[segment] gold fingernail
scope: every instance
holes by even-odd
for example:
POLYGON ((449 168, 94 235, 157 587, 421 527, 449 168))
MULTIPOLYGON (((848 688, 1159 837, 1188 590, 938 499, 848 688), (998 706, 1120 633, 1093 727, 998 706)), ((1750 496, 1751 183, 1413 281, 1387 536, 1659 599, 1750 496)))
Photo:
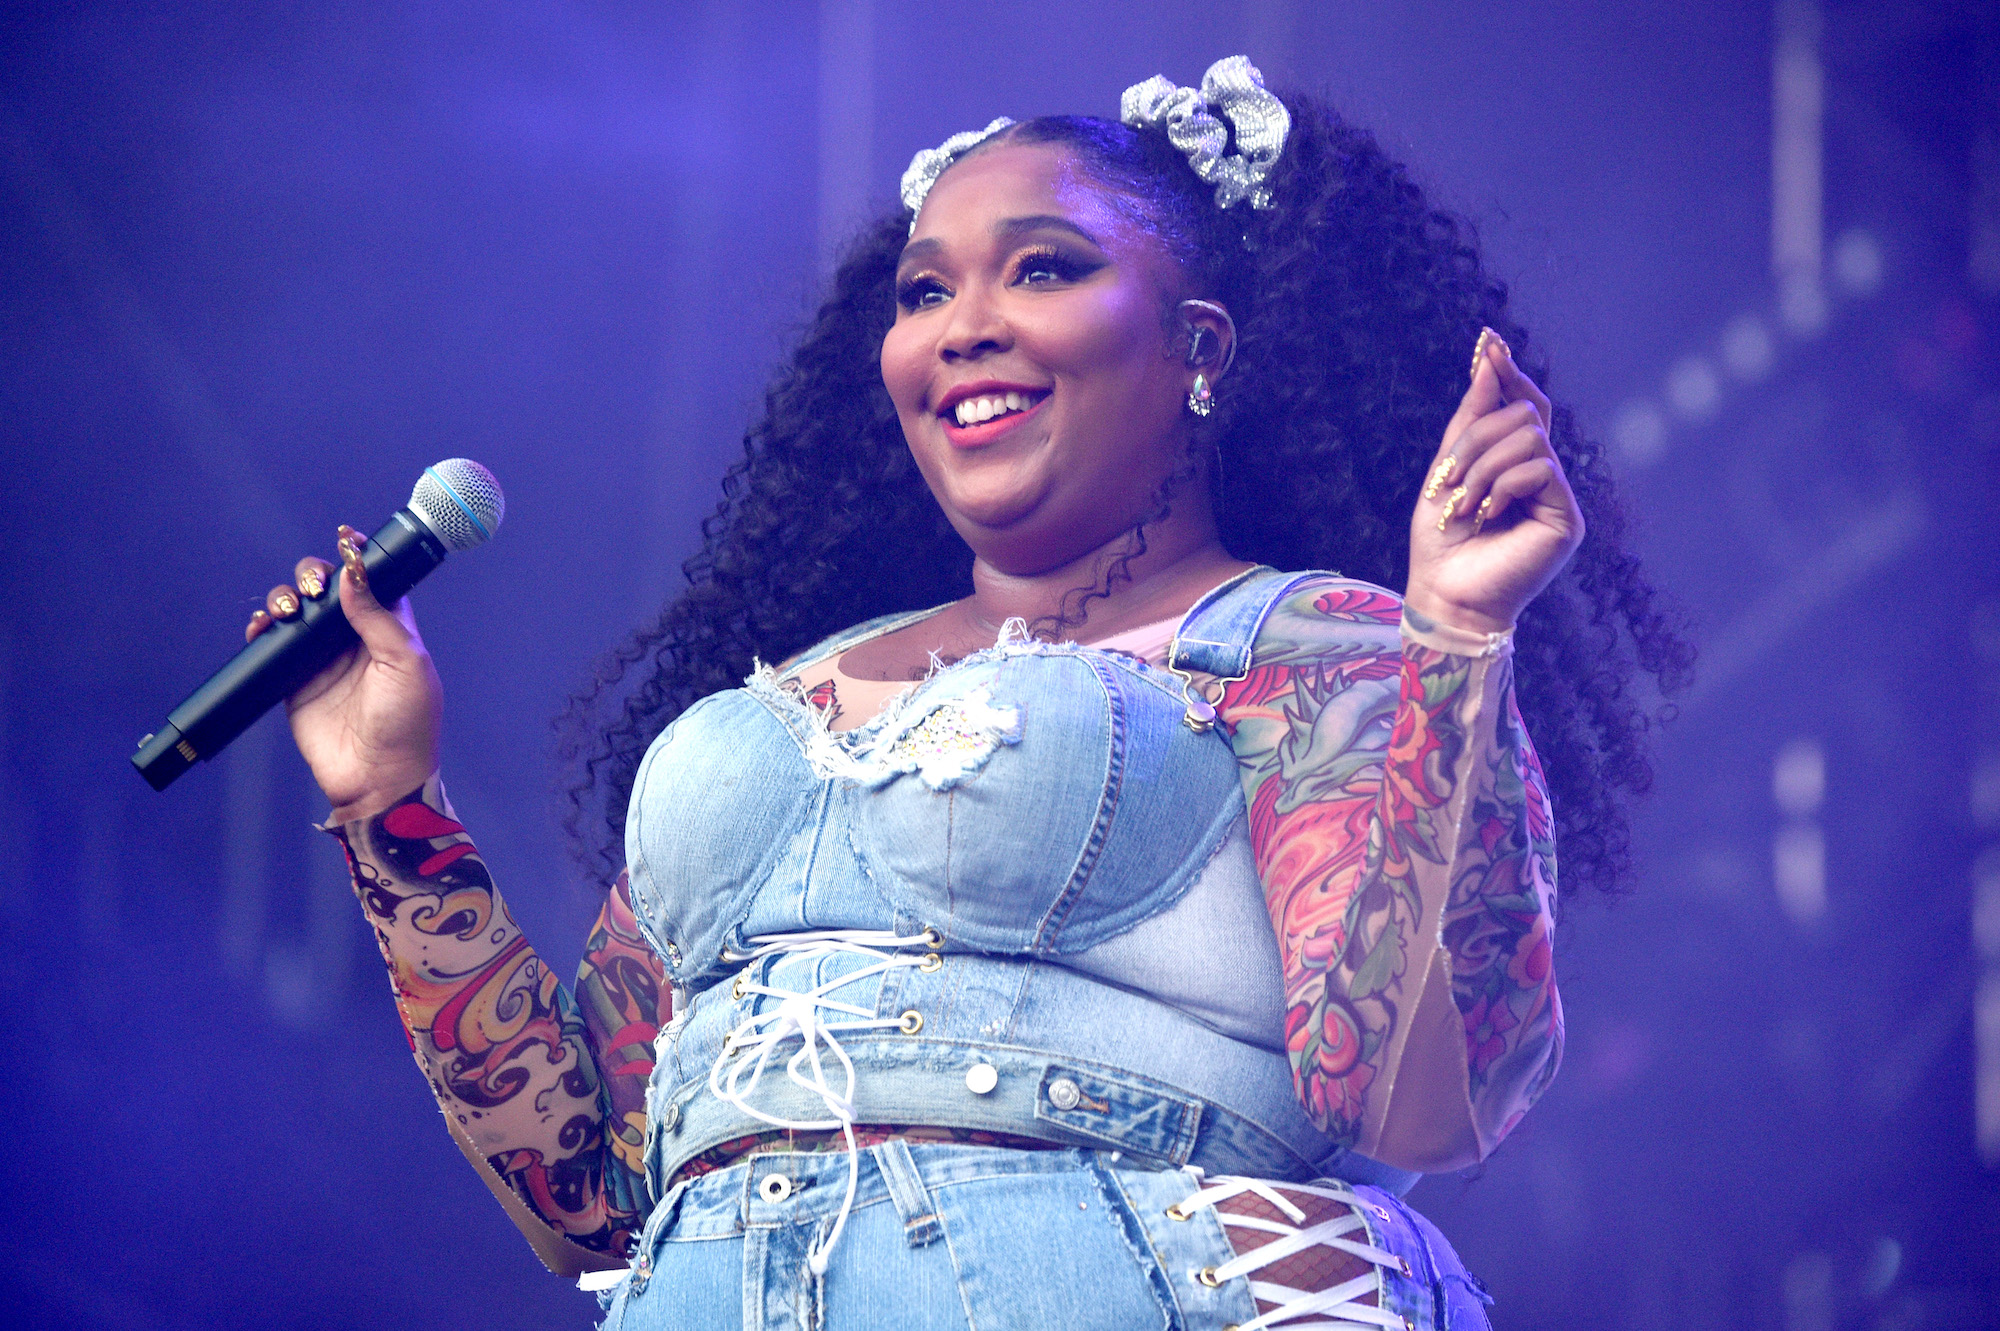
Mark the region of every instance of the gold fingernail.
POLYGON ((1475 511, 1474 522, 1471 534, 1477 537, 1489 515, 1494 497, 1490 492, 1481 502, 1475 511))
POLYGON ((1449 455, 1437 463, 1422 492, 1422 496, 1426 501, 1434 499, 1442 487, 1451 480, 1456 467, 1456 455, 1449 455))
POLYGON ((296 599, 289 594, 280 594, 274 600, 277 617, 282 618, 288 618, 297 612, 299 607, 296 599))
POLYGON ((1442 509, 1436 529, 1440 532, 1445 531, 1457 505, 1461 503, 1467 494, 1467 487, 1460 485, 1448 497, 1442 509))
POLYGON ((298 574, 298 585, 301 592, 309 598, 318 599, 324 591, 324 583, 316 568, 307 568, 298 574))
POLYGON ((359 587, 365 588, 367 584, 367 571, 358 548, 344 538, 338 547, 346 571, 359 587))
POLYGON ((1469 377, 1476 378, 1478 369, 1489 340, 1499 340, 1490 328, 1482 328, 1472 356, 1469 377))

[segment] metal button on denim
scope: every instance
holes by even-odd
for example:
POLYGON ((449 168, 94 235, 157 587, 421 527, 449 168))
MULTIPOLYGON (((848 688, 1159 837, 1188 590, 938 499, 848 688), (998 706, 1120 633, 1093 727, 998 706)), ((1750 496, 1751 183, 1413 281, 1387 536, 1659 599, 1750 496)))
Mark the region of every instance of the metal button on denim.
POLYGON ((979 1095, 989 1094, 996 1088, 998 1081, 998 1071, 990 1064, 980 1062, 967 1071, 965 1081, 968 1089, 973 1093, 979 1095))
POLYGON ((1077 1107, 1082 1097, 1080 1087, 1070 1078, 1058 1078, 1049 1085, 1048 1096, 1051 1103, 1058 1109, 1067 1111, 1077 1107))

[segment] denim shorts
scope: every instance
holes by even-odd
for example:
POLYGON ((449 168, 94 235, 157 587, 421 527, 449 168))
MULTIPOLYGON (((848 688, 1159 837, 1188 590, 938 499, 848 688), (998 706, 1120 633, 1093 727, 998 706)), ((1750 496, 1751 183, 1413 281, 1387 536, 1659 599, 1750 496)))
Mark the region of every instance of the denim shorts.
MULTIPOLYGON (((848 1190, 849 1164, 845 1153, 764 1154, 687 1181, 671 1191, 652 1215, 633 1253, 634 1271, 601 1295, 607 1331, 778 1331, 903 1329, 929 1331, 1060 1326, 1069 1329, 1214 1331, 1252 1321, 1258 1314, 1247 1277, 1206 1284, 1199 1277, 1236 1255, 1213 1209, 1176 1220, 1166 1210, 1199 1188, 1191 1173, 1091 1150, 1027 1150, 894 1140, 862 1151, 854 1204, 823 1275, 811 1273, 807 1254, 829 1232, 848 1190)), ((1369 1243, 1399 1258, 1409 1272, 1383 1267, 1380 1305, 1413 1331, 1488 1331, 1487 1294, 1434 1227, 1392 1194, 1372 1187, 1354 1187, 1369 1243)))

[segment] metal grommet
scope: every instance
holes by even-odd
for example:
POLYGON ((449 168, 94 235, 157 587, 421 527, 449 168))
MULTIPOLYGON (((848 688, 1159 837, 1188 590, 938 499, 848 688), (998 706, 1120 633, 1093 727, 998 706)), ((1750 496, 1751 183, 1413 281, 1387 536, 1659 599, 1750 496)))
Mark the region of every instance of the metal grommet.
POLYGON ((1398 1258, 1401 1268, 1402 1275, 1406 1278, 1413 1278, 1413 1270, 1407 1258, 1400 1257, 1398 1258))
POLYGON ((1188 1212, 1184 1211, 1179 1204, 1175 1203, 1168 1206, 1163 1213, 1171 1220, 1184 1222, 1191 1218, 1188 1212))
POLYGON ((1202 1285, 1211 1288, 1219 1288, 1222 1282, 1217 1278, 1216 1268, 1212 1266, 1206 1266, 1197 1271, 1196 1278, 1202 1285))
POLYGON ((941 948, 944 942, 944 938, 940 931, 934 927, 926 927, 921 932, 919 936, 924 945, 931 950, 941 948))
POLYGON ((919 1033, 923 1027, 924 1019, 921 1013, 913 1009, 904 1012, 901 1016, 899 1023, 899 1030, 906 1035, 913 1035, 919 1033))
POLYGON ((785 1201, 792 1195, 793 1186, 789 1178, 780 1174, 766 1175, 759 1185, 759 1194, 766 1202, 775 1204, 785 1201))
POLYGON ((741 1000, 744 996, 744 988, 747 975, 739 973, 732 986, 732 999, 741 1000))
POLYGON ((923 957, 918 966, 919 971, 926 973, 933 973, 941 969, 943 962, 941 955, 936 952, 929 952, 923 957))
POLYGON ((1390 1213, 1384 1207, 1370 1203, 1368 1208, 1379 1218, 1385 1222, 1391 1219, 1390 1213))

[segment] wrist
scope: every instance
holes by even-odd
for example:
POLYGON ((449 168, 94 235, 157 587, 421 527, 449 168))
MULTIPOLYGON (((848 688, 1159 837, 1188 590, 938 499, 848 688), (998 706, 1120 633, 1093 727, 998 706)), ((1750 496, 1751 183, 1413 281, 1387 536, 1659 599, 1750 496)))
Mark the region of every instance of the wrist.
POLYGON ((435 767, 420 776, 412 772, 384 778, 367 790, 343 801, 335 802, 326 823, 328 828, 343 826, 375 817, 407 799, 411 795, 421 791, 437 773, 435 767))
POLYGON ((1452 602, 1423 588, 1412 586, 1406 592, 1403 603, 1404 613, 1414 627, 1422 631, 1437 629, 1453 630, 1485 636, 1509 633, 1516 627, 1513 617, 1500 618, 1480 609, 1452 602))

